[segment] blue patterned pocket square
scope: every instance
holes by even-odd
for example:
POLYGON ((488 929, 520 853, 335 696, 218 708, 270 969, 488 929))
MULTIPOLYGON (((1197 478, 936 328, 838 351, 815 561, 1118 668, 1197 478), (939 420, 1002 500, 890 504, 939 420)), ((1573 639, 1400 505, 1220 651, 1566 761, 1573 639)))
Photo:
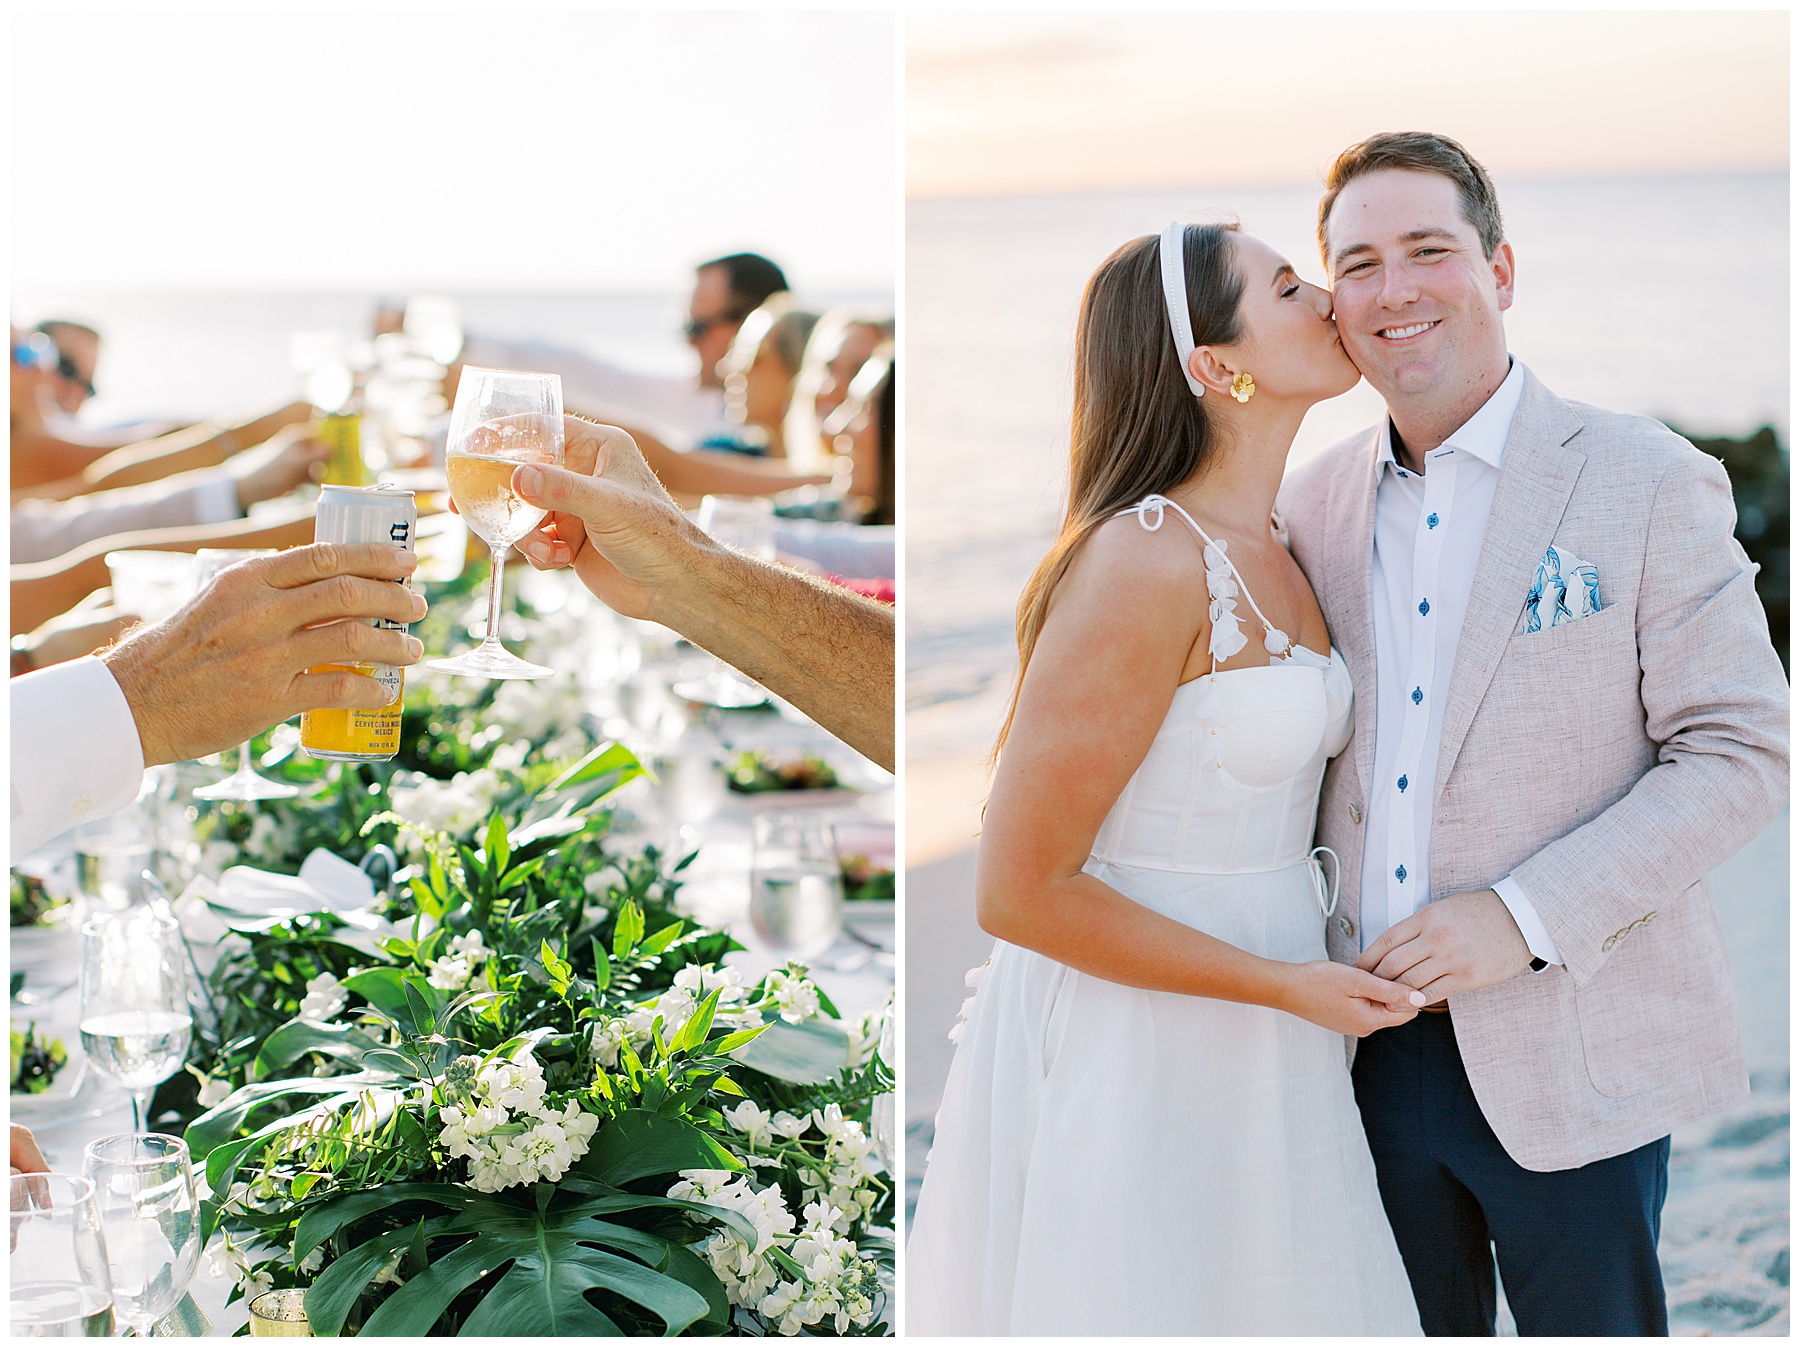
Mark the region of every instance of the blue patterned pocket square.
POLYGON ((1598 576, 1594 566, 1581 560, 1565 548, 1551 545, 1538 565, 1527 598, 1522 634, 1562 625, 1590 616, 1602 610, 1598 576))

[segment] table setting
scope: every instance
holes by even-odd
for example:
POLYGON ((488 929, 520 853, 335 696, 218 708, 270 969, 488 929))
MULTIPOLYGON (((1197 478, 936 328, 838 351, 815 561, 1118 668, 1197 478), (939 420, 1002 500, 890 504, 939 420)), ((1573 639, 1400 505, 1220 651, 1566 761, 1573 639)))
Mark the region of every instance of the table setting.
MULTIPOLYGON (((492 558, 423 580, 425 664, 405 671, 385 757, 289 723, 213 760, 152 769, 130 809, 54 840, 12 872, 12 1119, 31 1127, 53 1173, 13 1178, 13 1335, 337 1335, 891 1332, 893 1237, 894 778, 670 631, 615 615, 565 573, 501 569, 520 520, 469 505, 494 486, 483 464, 548 453, 550 412, 486 439, 474 432, 517 414, 499 399, 449 427, 450 489, 492 558)), ((188 584, 237 558, 202 558, 188 584)))

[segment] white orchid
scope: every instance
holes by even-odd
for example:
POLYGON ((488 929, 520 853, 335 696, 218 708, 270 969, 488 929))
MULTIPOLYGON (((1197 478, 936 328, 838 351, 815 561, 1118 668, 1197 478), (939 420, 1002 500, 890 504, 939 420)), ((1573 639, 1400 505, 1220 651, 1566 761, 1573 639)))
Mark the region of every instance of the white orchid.
POLYGON ((308 981, 305 994, 299 1006, 299 1018, 309 1022, 321 1024, 331 1021, 348 1005, 348 993, 341 985, 335 975, 326 972, 308 981))

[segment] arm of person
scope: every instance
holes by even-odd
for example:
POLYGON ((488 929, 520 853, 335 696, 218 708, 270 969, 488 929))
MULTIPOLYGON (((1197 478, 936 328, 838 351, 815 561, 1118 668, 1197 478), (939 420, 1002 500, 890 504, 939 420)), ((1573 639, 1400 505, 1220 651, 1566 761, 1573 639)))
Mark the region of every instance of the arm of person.
MULTIPOLYGON (((1719 462, 1697 452, 1683 454, 1659 483, 1649 528, 1635 620, 1646 734, 1659 745, 1656 762, 1619 801, 1515 867, 1508 880, 1526 896, 1578 986, 1591 980, 1618 944, 1610 938, 1677 897, 1748 842, 1782 808, 1789 791, 1788 689, 1754 585, 1755 569, 1733 537, 1736 515, 1728 477, 1719 462)), ((1424 989, 1432 999, 1502 981, 1527 967, 1532 953, 1498 893, 1490 890, 1439 900, 1392 929, 1366 951, 1358 964, 1424 989)))
POLYGON ((418 638, 354 619, 383 618, 408 624, 423 615, 425 600, 398 583, 415 567, 414 554, 390 546, 320 544, 239 563, 222 571, 202 593, 166 621, 140 629, 101 656, 79 659, 12 680, 11 853, 17 859, 71 825, 121 809, 136 796, 144 767, 216 753, 300 712, 319 707, 380 708, 390 695, 379 681, 345 671, 308 672, 322 665, 364 662, 409 666, 423 654, 418 638))
POLYGON ((525 499, 552 512, 518 548, 539 569, 572 565, 588 588, 621 614, 662 623, 740 670, 886 769, 894 766, 895 621, 893 610, 797 572, 745 555, 708 538, 676 507, 625 431, 566 417, 564 467, 525 465, 515 471, 513 488, 525 499))
POLYGON ((197 469, 215 467, 226 462, 241 450, 270 441, 288 427, 303 428, 310 423, 312 409, 303 403, 291 403, 271 411, 254 411, 205 422, 95 456, 59 479, 28 483, 15 477, 12 500, 35 498, 61 500, 98 491, 139 485, 197 469))
POLYGON ((145 549, 190 552, 205 548, 287 548, 311 542, 314 529, 314 506, 297 503, 290 508, 277 505, 256 520, 240 519, 218 524, 180 528, 153 529, 99 538, 52 560, 10 567, 11 636, 34 629, 111 583, 104 557, 111 550, 145 549))
POLYGON ((648 465, 671 495, 697 497, 709 494, 748 496, 773 494, 799 486, 827 484, 832 480, 830 474, 794 472, 783 460, 759 459, 740 454, 701 449, 677 451, 642 429, 621 427, 635 440, 648 465))
POLYGON ((1277 1007, 1339 1032, 1360 1036, 1414 1017, 1409 990, 1328 960, 1296 965, 1263 958, 1150 910, 1083 870, 1099 827, 1154 740, 1193 650, 1204 649, 1207 597, 1198 545, 1175 530, 1144 531, 1132 520, 1115 520, 1101 526, 1078 554, 1060 584, 1023 679, 1016 712, 989 798, 976 875, 978 917, 985 931, 1091 975, 1138 988, 1277 1007))
POLYGON ((40 427, 15 424, 11 430, 11 486, 15 500, 21 493, 52 486, 72 480, 79 481, 81 472, 110 452, 105 448, 68 441, 40 427))

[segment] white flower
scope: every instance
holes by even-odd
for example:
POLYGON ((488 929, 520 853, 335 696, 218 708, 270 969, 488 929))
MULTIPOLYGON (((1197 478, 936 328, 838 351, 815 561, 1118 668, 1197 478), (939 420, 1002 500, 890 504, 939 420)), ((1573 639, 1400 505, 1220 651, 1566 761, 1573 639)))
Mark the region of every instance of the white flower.
POLYGON ((299 1018, 305 1021, 322 1024, 331 1020, 348 1004, 348 994, 333 974, 326 972, 308 981, 305 995, 299 1006, 299 1018))
POLYGON ((810 1120, 806 1117, 797 1117, 785 1111, 778 1111, 771 1120, 771 1126, 773 1131, 791 1140, 800 1138, 810 1128, 810 1120))
POLYGON ((523 739, 519 739, 512 742, 503 744, 493 752, 489 759, 488 767, 497 771, 515 772, 524 766, 530 752, 530 741, 523 739))
POLYGON ((583 884, 584 891, 589 898, 600 900, 605 899, 611 887, 610 868, 604 868, 589 873, 584 877, 583 884))
POLYGON ((479 930, 472 930, 453 939, 447 953, 429 964, 427 981, 434 987, 449 991, 460 990, 467 986, 479 965, 488 955, 479 930))
POLYGON ((798 1024, 817 1015, 820 1009, 819 995, 815 986, 804 977, 782 970, 775 970, 769 974, 766 983, 767 996, 774 1004, 782 1019, 792 1024, 798 1024))
MULTIPOLYGON (((321 1244, 313 1249, 307 1256, 296 1264, 296 1269, 299 1274, 309 1276, 316 1274, 323 1267, 325 1247, 321 1244)), ((290 1247, 290 1259, 295 1250, 290 1247)))
POLYGON ((761 1149, 771 1138, 771 1115, 751 1100, 746 1100, 734 1107, 723 1111, 723 1115, 732 1127, 746 1136, 748 1147, 752 1150, 761 1149))
POLYGON ((370 1284, 377 1285, 390 1283, 398 1286, 404 1284, 404 1279, 397 1272, 405 1251, 401 1250, 393 1254, 373 1276, 370 1284))
POLYGON ((209 1109, 223 1102, 233 1092, 233 1088, 228 1080, 199 1071, 190 1064, 185 1069, 198 1080, 197 1101, 201 1108, 209 1109))

